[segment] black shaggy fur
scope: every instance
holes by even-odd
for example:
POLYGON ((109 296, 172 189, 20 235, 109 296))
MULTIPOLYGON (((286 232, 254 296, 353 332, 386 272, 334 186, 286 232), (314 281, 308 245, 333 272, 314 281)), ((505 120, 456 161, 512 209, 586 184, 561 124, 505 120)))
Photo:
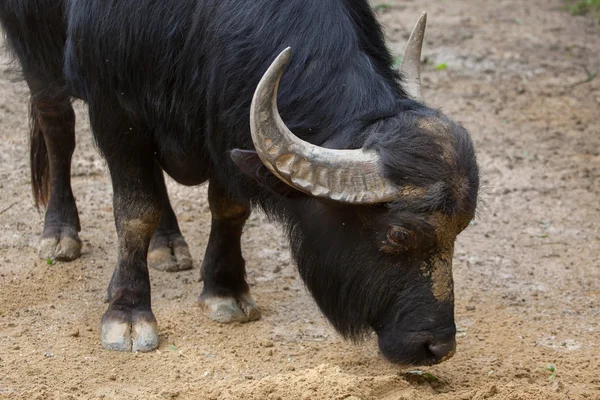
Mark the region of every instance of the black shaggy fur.
POLYGON ((104 121, 94 127, 94 135, 114 174, 121 159, 153 156, 169 174, 184 184, 197 184, 209 179, 219 184, 234 199, 259 205, 287 227, 300 274, 326 316, 345 337, 356 338, 372 328, 379 334, 383 352, 391 361, 420 363, 438 359, 427 351, 427 345, 454 336, 453 303, 435 301, 431 291, 431 279, 423 274, 423 265, 430 265, 442 247, 452 245, 442 241, 429 216, 441 212, 454 224, 450 236, 458 234, 475 211, 479 181, 473 146, 466 131, 439 112, 407 97, 384 42, 382 30, 366 0, 177 0, 173 1, 151 0, 4 0, 0 5, 0 18, 10 45, 24 67, 42 64, 56 80, 56 89, 88 102, 92 121, 104 121), (271 175, 252 153, 253 148, 249 126, 249 105, 259 80, 275 57, 289 45, 293 55, 280 84, 278 104, 283 120, 298 137, 324 147, 344 149, 373 148, 381 155, 383 172, 400 187, 424 188, 426 195, 388 204, 356 206, 315 199, 293 191, 271 175), (388 230, 396 225, 413 232, 415 245, 392 254, 381 250, 382 243, 389 243, 388 230), (446 128, 433 132, 419 123, 425 120, 438 121, 446 128))

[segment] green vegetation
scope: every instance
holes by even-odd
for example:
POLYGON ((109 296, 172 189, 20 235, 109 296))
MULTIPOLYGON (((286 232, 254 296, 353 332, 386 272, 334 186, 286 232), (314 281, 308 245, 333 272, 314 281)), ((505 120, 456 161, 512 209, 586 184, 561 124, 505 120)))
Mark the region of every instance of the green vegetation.
POLYGON ((551 373, 551 374, 549 377, 549 382, 553 382, 554 381, 556 377, 557 371, 555 366, 551 364, 548 364, 545 369, 551 373))
POLYGON ((407 371, 405 375, 408 377, 413 376, 421 377, 422 378, 426 381, 430 383, 439 382, 439 378, 432 374, 431 373, 420 370, 409 370, 411 371, 407 371))
POLYGON ((593 14, 600 22, 600 0, 566 0, 567 8, 569 12, 573 15, 582 15, 593 14))
POLYGON ((382 3, 374 6, 374 8, 375 12, 380 13, 384 12, 392 8, 391 4, 386 3, 382 3))

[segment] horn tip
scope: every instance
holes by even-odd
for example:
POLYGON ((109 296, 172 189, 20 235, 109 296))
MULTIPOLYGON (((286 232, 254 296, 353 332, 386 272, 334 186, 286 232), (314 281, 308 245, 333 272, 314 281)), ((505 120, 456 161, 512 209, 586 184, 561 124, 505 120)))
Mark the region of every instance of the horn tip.
POLYGON ((291 56, 292 50, 290 46, 288 46, 282 51, 278 57, 279 58, 283 60, 283 61, 287 63, 287 62, 291 56))

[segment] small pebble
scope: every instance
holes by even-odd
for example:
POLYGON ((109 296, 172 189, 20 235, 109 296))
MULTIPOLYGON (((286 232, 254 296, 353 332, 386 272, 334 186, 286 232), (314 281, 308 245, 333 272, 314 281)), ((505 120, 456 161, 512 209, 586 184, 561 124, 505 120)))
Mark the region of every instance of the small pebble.
POLYGON ((78 328, 74 328, 70 330, 69 330, 67 334, 67 336, 72 337, 78 337, 80 336, 80 332, 78 328))

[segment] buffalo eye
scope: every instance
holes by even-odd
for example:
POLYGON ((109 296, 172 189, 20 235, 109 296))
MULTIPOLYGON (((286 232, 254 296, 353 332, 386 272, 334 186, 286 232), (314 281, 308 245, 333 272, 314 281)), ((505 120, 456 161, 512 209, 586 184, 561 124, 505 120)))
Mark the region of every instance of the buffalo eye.
POLYGON ((387 239, 390 245, 398 247, 405 248, 409 247, 412 240, 412 236, 411 232, 410 232, 405 229, 398 227, 390 227, 387 234, 387 239))
POLYGON ((402 252, 410 249, 416 247, 415 238, 414 232, 410 230, 396 226, 391 226, 388 230, 386 236, 386 240, 384 240, 380 248, 380 250, 386 253, 391 254, 398 254, 402 252))

